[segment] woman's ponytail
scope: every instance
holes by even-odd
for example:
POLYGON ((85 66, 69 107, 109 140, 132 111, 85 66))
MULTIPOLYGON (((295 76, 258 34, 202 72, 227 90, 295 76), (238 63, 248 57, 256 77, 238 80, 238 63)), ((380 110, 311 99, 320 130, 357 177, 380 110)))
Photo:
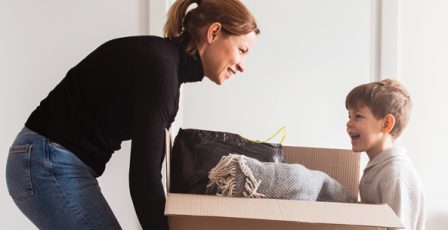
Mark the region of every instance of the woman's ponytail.
POLYGON ((212 23, 217 22, 221 24, 224 32, 230 35, 243 35, 252 32, 254 32, 259 35, 260 31, 257 26, 255 18, 240 0, 176 0, 167 13, 167 20, 164 29, 164 36, 170 39, 179 41, 184 47, 187 52, 193 54, 198 45, 201 41, 204 27, 205 28, 212 23), (190 10, 189 8, 193 3, 197 4, 197 7, 190 10))
POLYGON ((198 1, 192 0, 176 0, 170 8, 167 14, 167 19, 166 23, 164 27, 164 36, 171 39, 179 37, 182 34, 183 30, 183 25, 184 17, 186 16, 187 12, 188 9, 191 4, 196 2, 198 1))

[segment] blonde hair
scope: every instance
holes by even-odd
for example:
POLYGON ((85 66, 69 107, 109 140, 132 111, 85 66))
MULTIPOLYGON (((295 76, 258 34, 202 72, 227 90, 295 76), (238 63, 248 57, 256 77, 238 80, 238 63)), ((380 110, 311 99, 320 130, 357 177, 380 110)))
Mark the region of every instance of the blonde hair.
POLYGON ((178 39, 186 48, 188 52, 194 52, 196 46, 200 41, 202 29, 214 22, 220 23, 224 32, 231 35, 244 35, 254 31, 258 35, 260 31, 257 26, 255 18, 253 16, 240 0, 176 0, 168 11, 167 17, 167 21, 164 27, 164 36, 170 39, 178 39), (194 3, 198 4, 196 8, 189 10, 187 9, 194 3))
POLYGON ((400 82, 390 79, 385 79, 385 80, 364 84, 358 86, 351 90, 351 92, 347 95, 345 104, 347 109, 355 108, 359 108, 363 106, 368 106, 371 110, 376 119, 383 119, 386 115, 391 114, 395 117, 395 125, 391 131, 391 135, 396 138, 400 135, 407 125, 412 107, 412 102, 408 92, 400 82))

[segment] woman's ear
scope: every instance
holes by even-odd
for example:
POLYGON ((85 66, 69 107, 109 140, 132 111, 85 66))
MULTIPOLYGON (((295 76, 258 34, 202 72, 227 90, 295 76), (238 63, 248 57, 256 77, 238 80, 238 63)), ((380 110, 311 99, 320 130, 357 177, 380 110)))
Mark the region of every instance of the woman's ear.
POLYGON ((391 114, 387 114, 384 119, 383 130, 384 132, 389 133, 391 132, 395 125, 395 117, 391 114))
POLYGON ((222 25, 218 22, 213 22, 215 23, 210 24, 207 30, 206 37, 207 35, 206 39, 207 43, 211 43, 215 40, 219 33, 222 27, 222 25))

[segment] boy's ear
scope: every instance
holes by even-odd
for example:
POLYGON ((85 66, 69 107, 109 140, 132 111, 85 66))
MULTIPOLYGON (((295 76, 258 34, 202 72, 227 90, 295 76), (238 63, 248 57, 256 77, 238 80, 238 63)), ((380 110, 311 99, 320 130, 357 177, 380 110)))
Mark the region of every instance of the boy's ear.
POLYGON ((395 117, 391 114, 389 114, 385 116, 384 121, 383 128, 383 132, 390 133, 394 127, 395 125, 395 117))

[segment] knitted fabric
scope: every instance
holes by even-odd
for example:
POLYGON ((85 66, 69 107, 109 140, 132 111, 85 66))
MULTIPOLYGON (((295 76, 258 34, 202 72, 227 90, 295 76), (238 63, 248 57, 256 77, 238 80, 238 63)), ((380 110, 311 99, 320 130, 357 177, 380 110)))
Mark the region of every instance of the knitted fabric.
POLYGON ((209 172, 209 182, 206 193, 222 196, 258 198, 287 199, 313 201, 351 202, 350 197, 341 184, 323 172, 310 170, 299 164, 291 164, 267 162, 261 162, 255 159, 236 154, 229 154, 228 156, 224 156, 218 164, 209 172))

